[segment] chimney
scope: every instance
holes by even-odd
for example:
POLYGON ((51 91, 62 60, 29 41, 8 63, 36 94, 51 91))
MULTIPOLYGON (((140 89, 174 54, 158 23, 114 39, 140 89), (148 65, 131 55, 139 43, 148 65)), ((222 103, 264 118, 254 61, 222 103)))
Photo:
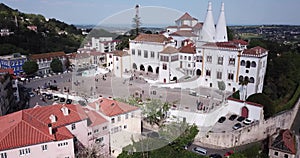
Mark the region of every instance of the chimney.
POLYGON ((95 106, 97 112, 98 110, 99 112, 100 105, 96 100, 95 104, 96 108, 95 106))
POLYGON ((51 123, 55 123, 56 121, 56 116, 52 114, 51 114, 49 118, 51 121, 51 123))
POLYGON ((52 124, 50 123, 48 124, 49 134, 52 135, 53 133, 52 128, 52 124))
POLYGON ((69 115, 69 111, 67 107, 62 107, 61 110, 62 111, 64 116, 68 116, 69 115))

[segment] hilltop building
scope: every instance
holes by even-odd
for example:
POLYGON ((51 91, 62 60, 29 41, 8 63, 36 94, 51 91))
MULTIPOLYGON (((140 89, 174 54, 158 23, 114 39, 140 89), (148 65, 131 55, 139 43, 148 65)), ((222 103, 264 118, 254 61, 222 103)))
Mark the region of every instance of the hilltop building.
POLYGON ((14 76, 15 75, 20 75, 23 71, 23 67, 22 69, 23 64, 27 61, 27 57, 23 55, 22 55, 19 53, 15 53, 15 54, 3 56, 0 56, 0 65, 2 69, 11 69, 9 68, 13 69, 14 76))

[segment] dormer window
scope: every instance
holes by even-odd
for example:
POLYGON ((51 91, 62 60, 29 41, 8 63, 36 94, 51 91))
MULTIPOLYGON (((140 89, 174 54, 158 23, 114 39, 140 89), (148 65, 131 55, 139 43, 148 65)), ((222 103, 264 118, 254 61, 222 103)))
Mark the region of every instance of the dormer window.
POLYGON ((66 107, 62 107, 61 110, 64 116, 70 115, 69 114, 69 109, 66 107))

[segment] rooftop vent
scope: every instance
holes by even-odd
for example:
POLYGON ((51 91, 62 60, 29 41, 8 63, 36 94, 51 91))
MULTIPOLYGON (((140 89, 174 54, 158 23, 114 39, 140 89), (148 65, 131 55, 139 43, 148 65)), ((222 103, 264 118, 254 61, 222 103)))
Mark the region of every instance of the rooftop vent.
POLYGON ((55 123, 57 120, 56 121, 56 116, 52 114, 51 114, 49 118, 51 121, 51 123, 55 123))
POLYGON ((61 112, 62 111, 64 116, 70 115, 69 114, 69 109, 68 108, 64 106, 64 107, 61 108, 61 112))

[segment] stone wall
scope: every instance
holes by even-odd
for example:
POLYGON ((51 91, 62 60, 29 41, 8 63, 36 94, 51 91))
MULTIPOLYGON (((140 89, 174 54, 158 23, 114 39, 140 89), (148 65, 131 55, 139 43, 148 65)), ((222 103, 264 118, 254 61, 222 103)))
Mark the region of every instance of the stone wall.
POLYGON ((293 109, 285 111, 280 113, 275 116, 263 121, 259 122, 258 121, 253 123, 252 125, 244 127, 239 130, 232 131, 228 132, 220 133, 207 132, 203 133, 204 132, 199 132, 195 139, 195 144, 205 144, 212 147, 221 148, 228 148, 232 147, 246 144, 267 138, 267 136, 272 135, 278 130, 281 129, 290 129, 292 125, 296 115, 299 109, 300 103, 300 97, 293 109))

